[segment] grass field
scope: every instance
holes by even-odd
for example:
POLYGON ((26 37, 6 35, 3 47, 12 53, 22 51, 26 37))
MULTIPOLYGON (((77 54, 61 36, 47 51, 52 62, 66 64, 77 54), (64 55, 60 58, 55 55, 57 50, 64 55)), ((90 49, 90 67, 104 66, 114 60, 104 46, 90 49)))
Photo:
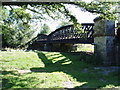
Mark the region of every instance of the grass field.
POLYGON ((0 58, 1 68, 2 88, 6 90, 6 89, 13 88, 100 88, 104 88, 119 87, 120 85, 118 77, 118 73, 116 72, 108 74, 104 74, 100 73, 102 71, 100 70, 96 70, 93 68, 95 65, 96 64, 92 62, 95 60, 93 56, 91 55, 86 55, 85 53, 79 54, 54 52, 43 52, 35 51, 37 52, 28 51, 30 52, 18 51, 11 52, 7 51, 1 51, 0 54, 1 54, 0 58))

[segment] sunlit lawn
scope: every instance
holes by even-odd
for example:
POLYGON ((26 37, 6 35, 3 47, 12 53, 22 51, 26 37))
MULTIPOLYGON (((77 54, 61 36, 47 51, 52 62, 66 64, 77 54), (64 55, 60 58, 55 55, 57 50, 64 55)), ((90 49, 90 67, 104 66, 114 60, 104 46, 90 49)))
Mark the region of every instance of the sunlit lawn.
POLYGON ((120 86, 120 85, 117 74, 116 73, 112 73, 108 75, 101 74, 99 70, 94 70, 93 67, 95 65, 90 64, 89 60, 90 62, 94 61, 94 57, 92 55, 76 54, 53 52, 41 52, 35 51, 37 52, 28 51, 30 52, 18 51, 13 52, 5 51, 4 52, 0 52, 1 55, 0 62, 2 64, 1 68, 2 66, 1 74, 2 72, 1 78, 2 76, 2 88, 6 90, 6 89, 11 88, 107 88, 116 87, 120 86), (87 67, 88 71, 84 71, 87 67), (87 59, 86 62, 84 62, 84 59, 87 59))
POLYGON ((94 45, 88 44, 76 44, 78 45, 77 50, 77 52, 83 51, 86 52, 94 52, 94 45))

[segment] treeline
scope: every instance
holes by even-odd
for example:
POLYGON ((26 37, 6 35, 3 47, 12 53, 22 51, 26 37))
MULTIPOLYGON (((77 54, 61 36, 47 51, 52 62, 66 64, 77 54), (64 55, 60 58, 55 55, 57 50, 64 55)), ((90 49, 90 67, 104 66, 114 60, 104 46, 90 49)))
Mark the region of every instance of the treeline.
POLYGON ((83 1, 78 1, 74 2, 58 3, 51 2, 47 3, 42 3, 38 5, 28 5, 18 6, 14 6, 8 5, 10 6, 4 6, 0 7, 1 14, 0 17, 0 36, 2 36, 2 44, 3 48, 8 47, 15 48, 22 47, 26 47, 26 44, 32 40, 37 36, 38 32, 43 34, 44 32, 45 34, 50 32, 50 28, 49 27, 46 23, 45 21, 48 20, 48 17, 55 20, 62 19, 60 20, 71 22, 74 24, 78 24, 78 22, 75 16, 76 15, 73 15, 71 10, 69 10, 68 5, 71 6, 71 5, 77 8, 79 8, 83 11, 87 11, 92 13, 96 13, 100 15, 103 19, 114 20, 118 19, 117 18, 116 8, 119 3, 113 2, 108 2, 104 3, 99 1, 100 0, 96 0, 93 2, 87 3, 83 1), (38 22, 43 22, 44 20, 44 25, 43 23, 39 25, 39 27, 40 28, 36 27, 38 24, 38 22))

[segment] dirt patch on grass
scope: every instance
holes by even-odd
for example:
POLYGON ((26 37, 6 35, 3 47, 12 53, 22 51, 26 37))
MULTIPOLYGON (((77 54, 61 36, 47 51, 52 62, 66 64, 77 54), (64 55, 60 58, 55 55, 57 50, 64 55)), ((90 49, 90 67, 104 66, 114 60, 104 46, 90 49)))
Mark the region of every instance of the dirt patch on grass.
POLYGON ((27 73, 31 73, 31 70, 18 70, 17 69, 18 73, 23 74, 27 73))

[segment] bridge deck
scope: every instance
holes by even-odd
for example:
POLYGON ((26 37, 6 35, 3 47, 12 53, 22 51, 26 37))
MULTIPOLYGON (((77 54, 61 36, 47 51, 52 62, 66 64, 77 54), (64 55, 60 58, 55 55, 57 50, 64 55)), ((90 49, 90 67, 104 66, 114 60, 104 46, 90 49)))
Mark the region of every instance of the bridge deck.
POLYGON ((43 34, 39 36, 38 40, 36 41, 39 43, 77 43, 90 44, 94 43, 94 39, 93 35, 94 31, 93 28, 94 24, 92 23, 83 23, 81 28, 82 32, 80 34, 78 30, 75 30, 77 29, 73 27, 75 26, 71 25, 65 26, 57 29, 48 35, 43 35, 43 34))
POLYGON ((89 38, 85 39, 81 38, 82 39, 68 39, 62 40, 58 40, 46 41, 48 40, 44 41, 38 41, 38 43, 77 43, 90 44, 94 43, 94 38, 89 38))

